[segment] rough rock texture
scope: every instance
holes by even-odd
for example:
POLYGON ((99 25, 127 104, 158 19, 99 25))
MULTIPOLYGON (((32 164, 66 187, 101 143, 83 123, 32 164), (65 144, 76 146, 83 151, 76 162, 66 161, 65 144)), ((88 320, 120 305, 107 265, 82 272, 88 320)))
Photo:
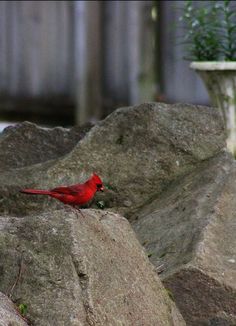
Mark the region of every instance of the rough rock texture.
POLYGON ((228 153, 221 153, 214 158, 203 162, 195 171, 172 183, 160 196, 134 216, 133 226, 140 241, 146 248, 152 262, 161 273, 165 286, 170 289, 179 308, 188 325, 236 325, 236 222, 235 218, 236 206, 236 163, 228 153))
POLYGON ((24 321, 16 310, 16 308, 13 304, 9 298, 2 293, 0 291, 0 325, 3 326, 27 326, 28 324, 24 321))
POLYGON ((38 216, 30 216, 22 218, 0 217, 0 289, 7 294, 15 282, 16 284, 11 294, 15 302, 27 304, 28 308, 27 318, 36 326, 68 325, 79 325, 84 326, 88 325, 115 326, 119 325, 132 326, 157 326, 186 325, 158 278, 134 234, 127 220, 116 214, 92 210, 85 210, 86 219, 70 211, 61 210, 38 216))
POLYGON ((0 140, 0 171, 5 171, 10 169, 17 168, 34 164, 57 158, 70 152, 72 149, 91 127, 90 125, 82 128, 74 127, 70 129, 66 129, 61 127, 51 128, 43 128, 29 122, 25 122, 15 126, 6 128, 1 135, 0 140))
MULTIPOLYGON (((78 314, 87 322, 95 319, 97 324, 103 325, 100 316, 107 315, 112 321, 128 317, 129 312, 135 312, 145 326, 149 326, 142 318, 147 311, 150 316, 150 326, 162 325, 153 318, 166 318, 154 315, 154 311, 160 303, 159 299, 152 299, 153 307, 149 305, 149 299, 141 299, 141 292, 150 293, 150 299, 156 292, 158 283, 149 283, 143 270, 138 270, 135 279, 142 275, 143 282, 141 288, 135 289, 134 295, 141 303, 130 304, 129 309, 120 301, 127 285, 132 283, 133 276, 120 268, 125 265, 135 272, 141 258, 135 254, 135 250, 129 246, 133 239, 126 231, 122 237, 127 255, 123 255, 122 241, 118 242, 119 251, 112 247, 117 242, 109 240, 103 247, 102 242, 110 238, 104 230, 98 232, 100 223, 89 224, 89 232, 86 228, 87 219, 77 225, 70 215, 65 223, 61 210, 57 217, 53 212, 55 205, 53 199, 31 197, 18 193, 21 187, 35 187, 46 188, 83 181, 95 170, 110 188, 105 194, 96 197, 95 202, 100 199, 105 201, 106 208, 123 213, 130 218, 142 244, 146 247, 148 255, 161 274, 170 294, 174 297, 189 325, 234 325, 236 316, 236 277, 235 273, 236 247, 235 239, 236 225, 234 221, 236 201, 234 180, 236 171, 235 164, 231 156, 225 152, 225 135, 221 118, 213 108, 188 105, 170 105, 150 103, 138 106, 119 109, 91 129, 68 154, 55 160, 48 160, 45 155, 45 162, 1 173, 0 178, 0 211, 13 221, 13 216, 19 216, 6 233, 8 236, 19 230, 19 249, 27 245, 26 265, 32 267, 32 284, 23 285, 16 294, 16 298, 25 295, 39 284, 40 290, 35 292, 42 302, 54 294, 59 301, 56 311, 60 314, 61 309, 60 299, 67 298, 64 315, 74 312, 77 319, 78 314), (98 293, 103 293, 104 289, 96 289, 98 274, 107 292, 101 304, 97 303, 98 293), (66 235, 63 240, 55 240, 54 231, 66 235), (83 304, 74 306, 77 298, 86 298, 83 304), (78 247, 71 230, 79 234, 78 247), (117 262, 113 270, 110 259, 112 255, 117 262), (45 258, 43 253, 49 248, 53 253, 45 258), (83 271, 84 260, 89 268, 89 273, 83 271), (60 249, 59 257, 53 250, 56 246, 60 249), (78 291, 73 293, 74 283, 78 285, 78 291), (74 269, 75 279, 68 278, 74 269), (92 242, 97 241, 99 233, 101 244, 92 242), (122 276, 127 273, 127 284, 122 276), (47 283, 46 288, 43 283, 46 276, 47 283), (120 289, 122 296, 115 295, 120 289), (110 286, 111 280, 116 286, 110 286), (64 291, 59 293, 58 287, 64 291), (56 258, 51 260, 53 254, 56 258)), ((7 242, 5 261, 14 257, 17 246, 4 239, 2 248, 7 242)), ((107 221, 111 221, 109 232, 114 229, 114 235, 118 232, 116 220, 113 215, 102 221, 102 227, 107 228, 107 221)), ((45 312, 32 301, 31 315, 36 321, 45 312)), ((12 280, 8 279, 5 272, 1 286, 12 284, 12 280)), ((137 318, 132 325, 139 325, 137 318)), ((8 153, 2 160, 7 161, 8 153)), ((15 258, 13 265, 17 269, 15 258)))
MULTIPOLYGON (((84 180, 94 171, 100 173, 106 184, 110 185, 111 190, 101 197, 105 202, 107 208, 114 207, 114 210, 129 215, 144 205, 161 192, 171 181, 195 168, 196 164, 213 156, 224 148, 225 140, 221 118, 216 114, 213 108, 189 105, 169 105, 154 103, 149 103, 138 106, 118 109, 99 124, 92 128, 69 154, 55 162, 51 161, 8 173, 0 175, 0 193, 2 197, 1 212, 11 209, 12 214, 21 214, 30 209, 34 210, 38 207, 35 200, 28 197, 26 201, 22 195, 18 196, 19 187, 38 187, 45 188, 52 187, 62 184, 69 184, 84 180)), ((40 208, 43 202, 39 199, 40 208)))

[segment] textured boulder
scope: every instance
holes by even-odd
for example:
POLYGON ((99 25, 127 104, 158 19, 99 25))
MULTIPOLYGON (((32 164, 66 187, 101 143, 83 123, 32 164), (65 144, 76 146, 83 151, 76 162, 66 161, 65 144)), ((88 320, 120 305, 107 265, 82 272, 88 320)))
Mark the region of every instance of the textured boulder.
POLYGON ((15 306, 13 304, 9 298, 2 293, 0 291, 0 325, 3 326, 26 326, 28 325, 26 321, 23 319, 17 311, 15 306))
POLYGON ((214 158, 204 162, 193 172, 175 181, 157 198, 139 212, 133 216, 133 226, 140 241, 146 248, 152 262, 161 274, 164 283, 174 296, 175 301, 188 325, 236 325, 236 222, 235 218, 236 206, 236 163, 228 153, 222 153, 214 158))
MULTIPOLYGON (((143 322, 139 325, 161 325, 161 319, 155 321, 154 312, 158 304, 153 293, 153 306, 149 309, 149 299, 141 299, 141 293, 159 292, 154 284, 150 285, 141 270, 137 272, 144 281, 142 289, 138 288, 134 294, 142 303, 120 308, 122 296, 115 294, 127 286, 122 276, 127 270, 120 270, 122 263, 134 271, 138 264, 131 267, 129 259, 136 257, 133 248, 129 252, 129 246, 132 236, 125 231, 127 257, 115 250, 111 254, 117 261, 112 281, 118 286, 114 289, 108 284, 111 279, 106 272, 113 273, 109 252, 116 244, 112 239, 107 246, 92 243, 100 233, 101 239, 106 239, 103 231, 91 235, 85 227, 87 220, 77 226, 70 214, 64 222, 62 210, 56 217, 54 212, 57 203, 51 199, 29 197, 19 193, 21 187, 35 187, 46 188, 83 181, 94 171, 101 175, 109 190, 102 195, 98 194, 95 200, 104 200, 106 207, 123 214, 129 218, 141 242, 146 248, 148 255, 161 275, 170 295, 173 295, 186 320, 189 325, 234 325, 235 319, 236 296, 235 287, 235 263, 236 255, 234 211, 236 190, 234 186, 235 164, 231 156, 225 152, 225 135, 221 119, 214 108, 189 105, 169 105, 154 103, 149 103, 138 106, 119 109, 91 129, 68 154, 53 160, 4 172, 0 176, 0 211, 14 221, 13 216, 23 216, 13 223, 20 232, 17 237, 25 234, 27 244, 31 249, 26 256, 26 265, 30 267, 33 260, 31 275, 41 275, 32 281, 32 285, 22 285, 15 298, 23 296, 28 300, 28 288, 32 291, 34 285, 40 301, 49 300, 52 293, 37 291, 37 286, 43 284, 45 274, 42 273, 46 266, 46 275, 50 274, 50 266, 59 271, 58 279, 64 282, 69 276, 67 270, 73 271, 66 259, 71 257, 79 282, 69 278, 68 287, 57 283, 57 278, 48 281, 46 289, 50 283, 57 298, 66 298, 65 311, 65 318, 72 318, 69 311, 75 311, 75 316, 81 315, 87 323, 105 324, 98 318, 107 317, 111 325, 119 320, 121 324, 128 322, 138 325, 138 319, 128 319, 129 312, 134 313, 143 322), (43 230, 40 236, 37 232, 44 224, 55 221, 63 223, 59 233, 66 232, 67 242, 61 239, 52 245, 54 231, 43 230), (111 292, 106 292, 108 300, 99 305, 95 293, 103 293, 103 289, 97 289, 92 280, 103 274, 107 276, 106 283, 102 277, 102 285, 111 292), (44 263, 40 263, 42 244, 50 248, 59 247, 62 258, 53 252, 55 259, 43 258, 44 263), (81 260, 87 262, 94 273, 88 274, 83 271, 81 260), (150 324, 144 323, 145 310, 150 316, 150 324), (79 234, 78 240, 74 241, 74 237, 67 228, 79 234), (82 298, 83 304, 74 306, 77 297, 82 298), (72 284, 80 284, 78 291, 74 293, 72 284), (66 290, 60 295, 57 290, 59 286, 66 290), (103 251, 103 257, 99 265, 99 252, 103 251), (95 286, 86 291, 88 283, 95 286), (66 249, 68 244, 72 244, 72 248, 66 249), (81 246, 83 236, 87 237, 81 246), (111 310, 104 310, 103 305, 111 310)), ((44 313, 38 306, 38 302, 31 301, 32 309, 28 312, 33 319, 38 321, 44 313)), ((112 220, 109 231, 118 229, 112 214, 100 222, 105 224, 112 220)), ((61 316, 62 311, 60 299, 55 311, 61 316)), ((3 242, 8 244, 7 248, 18 248, 13 241, 11 246, 6 238, 3 242)), ((94 230, 101 230, 96 221, 89 227, 94 230)), ((4 274, 2 285, 5 290, 5 282, 12 283, 4 274)), ((169 318, 167 325, 172 324, 175 317, 163 314, 169 318)), ((19 248, 25 247, 24 240, 19 240, 19 248)), ((6 230, 8 235, 15 232, 13 227, 6 230)), ((3 253, 5 259, 11 259, 12 255, 3 253)), ((133 284, 129 272, 127 278, 129 284, 133 284)), ((57 230, 58 226, 52 226, 50 230, 57 230)), ((118 246, 122 249, 122 240, 118 246)))
POLYGON ((84 210, 85 218, 78 216, 73 212, 64 210, 59 210, 44 215, 19 218, 0 217, 0 289, 6 293, 11 289, 12 298, 17 304, 22 303, 27 304, 28 310, 27 319, 35 325, 39 326, 64 325, 90 325, 113 326, 120 325, 133 326, 154 325, 167 326, 174 325, 179 326, 185 323, 157 276, 136 238, 127 220, 116 214, 92 210, 84 210), (16 285, 12 290, 12 284, 16 285))
MULTIPOLYGON (((26 209, 36 209, 34 198, 30 205, 28 197, 26 206, 23 196, 17 197, 19 187, 27 187, 31 186, 45 188, 52 187, 62 184, 71 184, 86 179, 94 171, 100 173, 106 184, 110 185, 111 190, 101 197, 105 202, 107 208, 112 208, 116 211, 130 215, 160 193, 171 181, 184 174, 193 170, 198 163, 212 157, 223 149, 225 144, 225 136, 221 119, 213 108, 189 105, 169 105, 154 103, 149 103, 138 106, 119 109, 91 129, 69 154, 55 161, 50 161, 7 173, 3 173, 0 177, 0 192, 2 199, 1 212, 11 209, 12 213, 16 214, 24 213, 26 209)), ((42 201, 39 202, 42 208, 42 201)))
POLYGON ((15 126, 6 128, 1 135, 0 140, 0 171, 4 171, 34 164, 57 158, 70 152, 72 149, 91 127, 89 125, 83 128, 75 127, 70 129, 66 129, 61 127, 51 128, 43 128, 29 122, 25 122, 15 126))

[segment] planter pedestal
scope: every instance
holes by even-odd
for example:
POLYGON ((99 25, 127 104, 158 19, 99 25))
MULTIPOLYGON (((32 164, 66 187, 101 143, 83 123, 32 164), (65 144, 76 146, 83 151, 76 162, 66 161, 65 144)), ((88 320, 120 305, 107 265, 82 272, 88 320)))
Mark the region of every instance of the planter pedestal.
POLYGON ((190 67, 198 72, 205 84, 210 98, 213 106, 215 106, 219 109, 225 124, 227 132, 227 146, 230 151, 236 156, 236 62, 218 62, 192 62, 190 67))

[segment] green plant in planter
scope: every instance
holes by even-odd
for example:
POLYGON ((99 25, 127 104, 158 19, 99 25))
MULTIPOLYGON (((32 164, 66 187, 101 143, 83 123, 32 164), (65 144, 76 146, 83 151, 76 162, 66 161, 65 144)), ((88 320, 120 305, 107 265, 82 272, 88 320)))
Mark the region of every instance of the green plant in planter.
POLYGON ((224 1, 212 1, 202 7, 196 7, 193 1, 185 1, 183 13, 179 19, 185 23, 186 30, 182 40, 186 45, 186 50, 187 54, 185 58, 186 60, 195 61, 236 61, 236 8, 230 0, 226 0, 224 1))
POLYGON ((182 39, 186 47, 186 54, 185 59, 193 61, 190 65, 191 68, 198 72, 205 84, 212 103, 218 110, 226 127, 227 135, 227 147, 235 156, 236 154, 236 58, 236 1, 225 0, 223 1, 212 1, 206 3, 202 2, 202 7, 197 7, 195 1, 185 1, 181 17, 180 18, 184 23, 186 29, 182 39))
POLYGON ((231 6, 230 8, 230 5, 232 1, 228 0, 225 0, 223 3, 218 6, 221 11, 222 11, 220 16, 221 20, 221 30, 218 32, 221 32, 221 39, 220 37, 221 42, 223 59, 227 61, 236 61, 236 6, 231 6))

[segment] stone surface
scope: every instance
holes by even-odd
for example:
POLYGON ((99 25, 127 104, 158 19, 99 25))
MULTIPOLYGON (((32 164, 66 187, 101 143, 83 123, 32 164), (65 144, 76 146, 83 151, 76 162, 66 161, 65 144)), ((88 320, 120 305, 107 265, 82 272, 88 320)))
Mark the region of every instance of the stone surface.
POLYGON ((54 159, 63 156, 71 151, 78 141, 83 138, 85 134, 92 126, 89 125, 82 128, 74 127, 70 129, 66 129, 61 127, 51 128, 43 128, 29 122, 25 122, 15 126, 6 128, 1 135, 0 140, 0 171, 4 171, 22 167, 54 159))
POLYGON ((6 293, 16 284, 11 292, 11 296, 17 304, 22 303, 27 304, 28 312, 26 316, 29 321, 37 326, 88 325, 115 326, 119 325, 132 326, 142 326, 146 325, 155 326, 186 325, 153 269, 126 219, 116 214, 92 210, 84 210, 85 218, 64 210, 59 210, 52 213, 35 216, 29 216, 22 218, 0 217, 0 290, 6 293))
POLYGON ((88 219, 79 222, 69 213, 65 220, 62 209, 55 212, 56 201, 50 198, 22 195, 18 189, 29 187, 50 188, 84 181, 93 172, 100 174, 108 189, 104 194, 97 195, 94 202, 103 200, 107 209, 124 214, 129 218, 157 271, 161 273, 169 295, 174 297, 189 325, 214 325, 218 323, 233 325, 236 316, 235 267, 236 252, 234 212, 235 208, 235 164, 231 156, 225 152, 225 135, 221 118, 213 108, 189 105, 169 105, 154 103, 148 103, 138 106, 119 109, 91 129, 69 153, 57 159, 2 172, 0 176, 0 210, 3 218, 5 234, 0 251, 4 261, 11 265, 16 274, 3 273, 0 290, 7 289, 15 277, 19 268, 16 257, 21 257, 23 248, 28 248, 23 256, 29 271, 29 283, 24 283, 15 291, 16 299, 22 297, 31 304, 29 315, 38 322, 43 314, 43 321, 63 315, 76 324, 104 325, 100 318, 107 317, 111 325, 131 323, 138 326, 138 320, 142 321, 140 325, 160 325, 168 317, 167 325, 182 323, 169 313, 169 301, 163 305, 164 315, 157 315, 158 307, 165 297, 159 289, 160 284, 152 281, 154 276, 138 265, 144 256, 133 247, 132 233, 120 230, 125 220, 111 214, 100 222, 92 220, 93 211, 87 211, 88 219), (45 300, 53 301, 57 297, 56 314, 49 318, 39 303, 45 300), (116 234, 123 240, 116 241, 110 240, 116 234), (35 294, 31 301, 28 295, 35 288, 35 294), (131 292, 126 292, 127 286, 134 284, 131 292), (134 296, 127 302, 122 295, 134 296), (141 279, 140 287, 136 288, 136 279, 141 279), (143 318, 148 315, 150 319, 149 324, 143 318), (132 273, 122 269, 124 264, 132 273), (144 294, 153 299, 142 299, 144 294), (88 272, 84 271, 83 266, 87 266, 88 272), (162 299, 155 297, 159 292, 162 299), (101 305, 97 300, 102 297, 101 305), (97 288, 101 282, 103 288, 97 288), (111 261, 114 257, 115 265, 111 261))
POLYGON ((28 325, 21 317, 17 311, 16 308, 9 298, 7 296, 0 292, 0 325, 3 326, 26 326, 28 325))
MULTIPOLYGON (((58 185, 66 185, 83 181, 94 171, 100 174, 106 184, 110 185, 111 190, 107 191, 100 199, 105 201, 106 208, 113 208, 126 216, 129 216, 156 196, 174 179, 194 169, 198 163, 212 157, 223 149, 225 144, 225 136, 223 130, 223 125, 220 117, 213 108, 189 105, 169 105, 157 103, 149 103, 138 106, 119 109, 91 129, 69 154, 57 160, 47 162, 8 173, 3 173, 0 177, 0 193, 2 201, 1 212, 11 209, 12 214, 24 214, 26 207, 33 210, 37 209, 36 200, 17 194, 20 187, 30 187, 51 188, 58 185)), ((48 209, 39 198, 40 208, 44 207, 48 209)))
POLYGON ((215 157, 204 162, 192 172, 174 182, 157 198, 133 216, 133 226, 140 241, 146 248, 152 262, 161 274, 164 284, 172 293, 176 303, 186 321, 187 325, 199 326, 204 325, 235 325, 236 315, 236 224, 235 216, 236 208, 236 182, 236 163, 228 153, 221 153, 215 157))

